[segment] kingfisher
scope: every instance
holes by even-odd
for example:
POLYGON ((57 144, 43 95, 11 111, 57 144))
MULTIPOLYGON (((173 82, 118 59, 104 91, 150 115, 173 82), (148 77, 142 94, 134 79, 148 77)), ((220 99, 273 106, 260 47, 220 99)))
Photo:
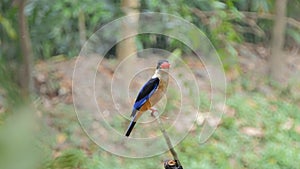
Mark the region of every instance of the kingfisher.
POLYGON ((166 60, 159 60, 154 74, 143 86, 140 90, 133 106, 132 112, 131 115, 132 120, 131 121, 126 132, 125 136, 129 136, 137 121, 143 113, 147 111, 147 110, 151 110, 153 115, 153 113, 157 110, 156 109, 152 107, 158 102, 159 102, 165 93, 168 85, 169 77, 169 73, 168 73, 170 66, 169 62, 166 60))

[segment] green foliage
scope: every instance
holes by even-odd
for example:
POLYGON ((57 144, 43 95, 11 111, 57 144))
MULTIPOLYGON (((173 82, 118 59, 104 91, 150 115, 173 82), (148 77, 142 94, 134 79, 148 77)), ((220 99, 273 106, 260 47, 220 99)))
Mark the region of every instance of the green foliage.
POLYGON ((11 62, 9 61, 7 61, 4 57, 3 55, 2 57, 0 52, 0 95, 5 98, 6 103, 6 107, 16 107, 22 103, 21 91, 16 83, 16 74, 17 74, 14 67, 15 66, 13 63, 9 64, 6 64, 11 62))
POLYGON ((36 53, 43 58, 47 58, 54 55, 65 54, 68 56, 74 56, 78 54, 81 47, 79 37, 78 21, 80 12, 84 13, 85 23, 87 30, 85 30, 88 37, 101 25, 110 21, 120 13, 117 9, 118 6, 110 2, 89 0, 81 1, 64 0, 53 3, 46 0, 31 0, 25 9, 28 16, 32 40, 34 45, 33 45, 36 53))
MULTIPOLYGON (((0 12, 0 23, 9 37, 9 38, 14 39, 17 37, 16 33, 11 24, 9 20, 2 16, 0 12)), ((1 41, 0 43, 1 45, 1 41)))
POLYGON ((18 37, 17 33, 16 33, 18 25, 17 22, 17 8, 11 5, 11 1, 9 0, 2 0, 0 6, 0 46, 1 44, 0 53, 1 61, 5 61, 17 60, 19 52, 18 47, 19 44, 18 37))
POLYGON ((0 136, 1 134, 0 141, 0 168, 19 169, 17 168, 30 169, 35 168, 38 163, 39 157, 39 153, 38 155, 39 150, 35 146, 35 134, 33 130, 35 123, 32 109, 25 107, 20 107, 16 108, 15 106, 13 110, 7 110, 13 112, 6 112, 6 117, 4 121, 0 125, 0 136))
MULTIPOLYGON (((300 135, 295 131, 295 127, 300 124, 299 107, 283 100, 275 100, 267 98, 261 94, 253 92, 241 94, 236 94, 230 95, 227 99, 227 104, 235 113, 233 117, 224 115, 221 124, 213 135, 206 143, 199 145, 198 137, 202 127, 198 126, 195 132, 191 133, 175 148, 184 167, 192 169, 205 168, 209 169, 212 168, 294 168, 299 165, 300 157, 299 145, 296 143, 300 141, 300 135), (260 137, 251 136, 241 130, 244 127, 250 127, 259 128, 263 131, 264 135, 260 137), (289 130, 282 127, 289 119, 293 119, 293 126, 289 130)), ((127 168, 134 169, 143 168, 148 169, 157 168, 161 168, 163 160, 169 158, 169 154, 165 153, 155 157, 139 159, 132 159, 119 157, 102 150, 94 150, 87 155, 81 150, 70 148, 62 151, 58 157, 53 159, 49 157, 44 164, 44 168, 85 168, 89 169, 104 168, 127 168)), ((78 125, 74 126, 76 120, 69 112, 73 110, 61 107, 56 110, 58 112, 52 112, 54 117, 58 119, 54 126, 65 126, 60 132, 68 133, 67 137, 75 137, 72 139, 68 139, 73 145, 77 137, 72 135, 79 127, 78 125)), ((201 110, 208 111, 210 102, 206 95, 201 95, 201 110)), ((122 128, 122 125, 115 125, 116 128, 122 128)))
POLYGON ((75 149, 71 149, 71 150, 64 151, 61 155, 52 161, 47 168, 52 169, 65 169, 82 168, 86 168, 85 166, 87 165, 88 159, 86 155, 80 150, 75 149))
POLYGON ((275 101, 267 99, 260 94, 252 93, 245 93, 244 95, 238 94, 229 97, 227 102, 230 107, 234 108, 236 113, 235 117, 227 117, 225 114, 222 119, 223 122, 213 135, 208 142, 202 145, 197 145, 197 143, 193 136, 186 138, 180 145, 180 154, 183 161, 182 162, 188 168, 212 168, 296 168, 299 164, 300 157, 299 154, 299 145, 295 144, 300 141, 299 134, 294 133, 294 127, 288 131, 286 129, 282 129, 282 125, 286 123, 289 118, 294 119, 294 123, 300 125, 300 119, 298 114, 299 110, 297 106, 281 100, 275 101), (240 130, 242 126, 262 127, 265 134, 262 139, 247 135, 240 130))
POLYGON ((237 51, 235 48, 235 44, 242 42, 242 36, 235 29, 233 21, 237 22, 241 20, 242 19, 242 15, 241 14, 234 5, 232 1, 227 1, 226 3, 215 1, 212 3, 212 7, 215 13, 216 14, 211 17, 210 21, 209 25, 210 25, 209 37, 212 41, 212 42, 216 47, 226 69, 230 67, 233 67, 237 65, 237 55, 238 57, 237 51), (237 19, 232 19, 232 18, 236 18, 237 19))
POLYGON ((300 31, 294 28, 288 28, 287 31, 287 35, 293 39, 297 44, 300 44, 300 31))
MULTIPOLYGON (((40 58, 48 58, 56 55, 63 54, 69 56, 73 56, 77 55, 81 47, 79 36, 79 16, 82 12, 85 18, 86 34, 87 38, 96 30, 106 23, 122 15, 119 0, 113 1, 98 1, 92 0, 78 1, 64 0, 54 3, 44 0, 29 0, 25 11, 28 18, 29 28, 33 44, 33 48, 36 54, 40 58)), ((264 31, 267 36, 263 38, 259 35, 239 32, 237 27, 244 26, 249 29, 249 25, 243 21, 243 15, 240 11, 267 12, 272 12, 274 7, 274 2, 267 0, 262 1, 258 0, 253 1, 249 0, 233 0, 225 1, 213 0, 207 1, 203 0, 195 1, 188 1, 180 0, 175 3, 169 0, 160 1, 158 0, 153 1, 143 0, 140 3, 140 12, 146 12, 153 11, 167 13, 181 17, 193 23, 207 34, 207 35, 217 49, 225 65, 225 69, 237 64, 237 57, 236 44, 243 42, 244 37, 248 41, 256 43, 269 40, 269 34, 272 24, 265 24, 266 20, 258 19, 258 25, 264 31), (192 12, 194 8, 213 13, 208 18, 208 24, 192 12)), ((156 47, 165 49, 172 51, 178 48, 182 49, 184 54, 189 54, 192 52, 185 45, 172 38, 165 37, 162 35, 139 35, 137 39, 137 44, 139 49, 151 47, 156 47)), ((5 0, 1 6, 1 12, 0 22, 9 36, 13 38, 16 34, 13 28, 17 27, 16 20, 17 8, 10 8, 11 4, 10 0, 5 0)), ((293 0, 289 2, 288 11, 289 16, 296 17, 299 10, 296 10, 299 5, 299 0, 293 0)), ((298 43, 299 41, 299 31, 288 28, 288 36, 293 39, 298 43)), ((17 50, 12 50, 6 49, 15 54, 17 50)))
MULTIPOLYGON (((235 48, 235 44, 242 42, 242 36, 238 33, 234 27, 234 21, 239 21, 242 17, 241 13, 238 11, 237 7, 234 6, 233 1, 229 1, 223 2, 215 0, 208 1, 181 1, 177 3, 174 3, 170 1, 141 1, 141 11, 151 11, 167 13, 179 16, 191 22, 203 30, 206 34, 213 44, 217 49, 226 66, 235 65, 237 62, 237 52, 235 48), (209 19, 209 23, 205 23, 192 13, 193 8, 198 8, 204 11, 209 11, 214 13, 209 19), (231 18, 236 18, 234 20, 231 18)), ((166 38, 158 47, 172 51, 178 48, 183 50, 183 54, 189 55, 192 51, 183 44, 171 38, 166 38)), ((150 44, 157 44, 157 41, 149 41, 149 38, 143 36, 139 36, 140 44, 144 44, 143 47, 154 46, 150 44)), ((156 38, 159 38, 163 35, 156 35, 156 38)))

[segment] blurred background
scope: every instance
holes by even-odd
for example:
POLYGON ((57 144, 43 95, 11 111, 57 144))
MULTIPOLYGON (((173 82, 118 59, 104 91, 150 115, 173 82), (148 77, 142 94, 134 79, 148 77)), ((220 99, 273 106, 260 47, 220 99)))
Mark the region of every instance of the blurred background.
MULTIPOLYGON (((175 148, 184 168, 192 169, 205 168, 298 168, 300 164, 300 9, 300 0, 197 0, 193 1, 149 0, 101 0, 62 0, 58 1, 38 0, 1 0, 0 9, 0 168, 32 169, 103 168, 163 168, 163 160, 172 158, 168 152, 154 157, 142 159, 132 159, 116 156, 101 149, 87 137, 80 127, 74 110, 72 96, 72 77, 75 61, 83 45, 90 36, 104 25, 120 17, 140 12, 161 12, 178 16, 192 23, 204 32, 216 49, 222 61, 227 80, 227 87, 225 113, 216 131, 206 143, 199 144, 199 135, 206 116, 199 116, 189 135, 175 148)), ((117 65, 129 54, 135 51, 150 48, 157 48, 166 50, 181 58, 188 65, 196 70, 205 69, 199 60, 195 58, 193 51, 180 41, 163 35, 143 34, 125 40, 114 46, 104 57, 103 64, 97 71, 105 78, 111 78, 117 65)), ((201 97, 200 112, 208 112, 210 107, 209 85, 202 72, 195 72, 197 80, 204 83, 199 98, 201 97)), ((121 130, 127 127, 125 123, 115 125, 121 130)), ((124 27, 123 33, 138 31, 124 27)), ((136 91, 141 86, 136 85, 136 91)))

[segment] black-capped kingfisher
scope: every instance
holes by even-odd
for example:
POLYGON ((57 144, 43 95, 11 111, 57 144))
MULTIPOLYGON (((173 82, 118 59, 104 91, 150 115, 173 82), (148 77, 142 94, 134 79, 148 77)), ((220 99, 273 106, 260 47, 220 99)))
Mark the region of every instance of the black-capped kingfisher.
POLYGON ((129 136, 136 123, 136 122, 145 111, 150 110, 153 112, 156 111, 153 107, 163 96, 165 93, 168 85, 169 77, 168 71, 170 66, 169 62, 166 60, 159 60, 154 74, 148 82, 144 84, 144 85, 139 92, 137 97, 133 106, 132 114, 131 115, 132 119, 130 123, 126 132, 125 136, 129 136))

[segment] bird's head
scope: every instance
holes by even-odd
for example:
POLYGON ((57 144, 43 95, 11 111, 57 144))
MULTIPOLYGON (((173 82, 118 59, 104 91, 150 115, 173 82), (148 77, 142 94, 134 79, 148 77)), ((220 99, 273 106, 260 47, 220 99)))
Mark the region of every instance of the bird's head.
POLYGON ((156 68, 157 70, 161 69, 165 69, 165 70, 170 68, 170 65, 168 61, 166 60, 159 60, 156 68))

